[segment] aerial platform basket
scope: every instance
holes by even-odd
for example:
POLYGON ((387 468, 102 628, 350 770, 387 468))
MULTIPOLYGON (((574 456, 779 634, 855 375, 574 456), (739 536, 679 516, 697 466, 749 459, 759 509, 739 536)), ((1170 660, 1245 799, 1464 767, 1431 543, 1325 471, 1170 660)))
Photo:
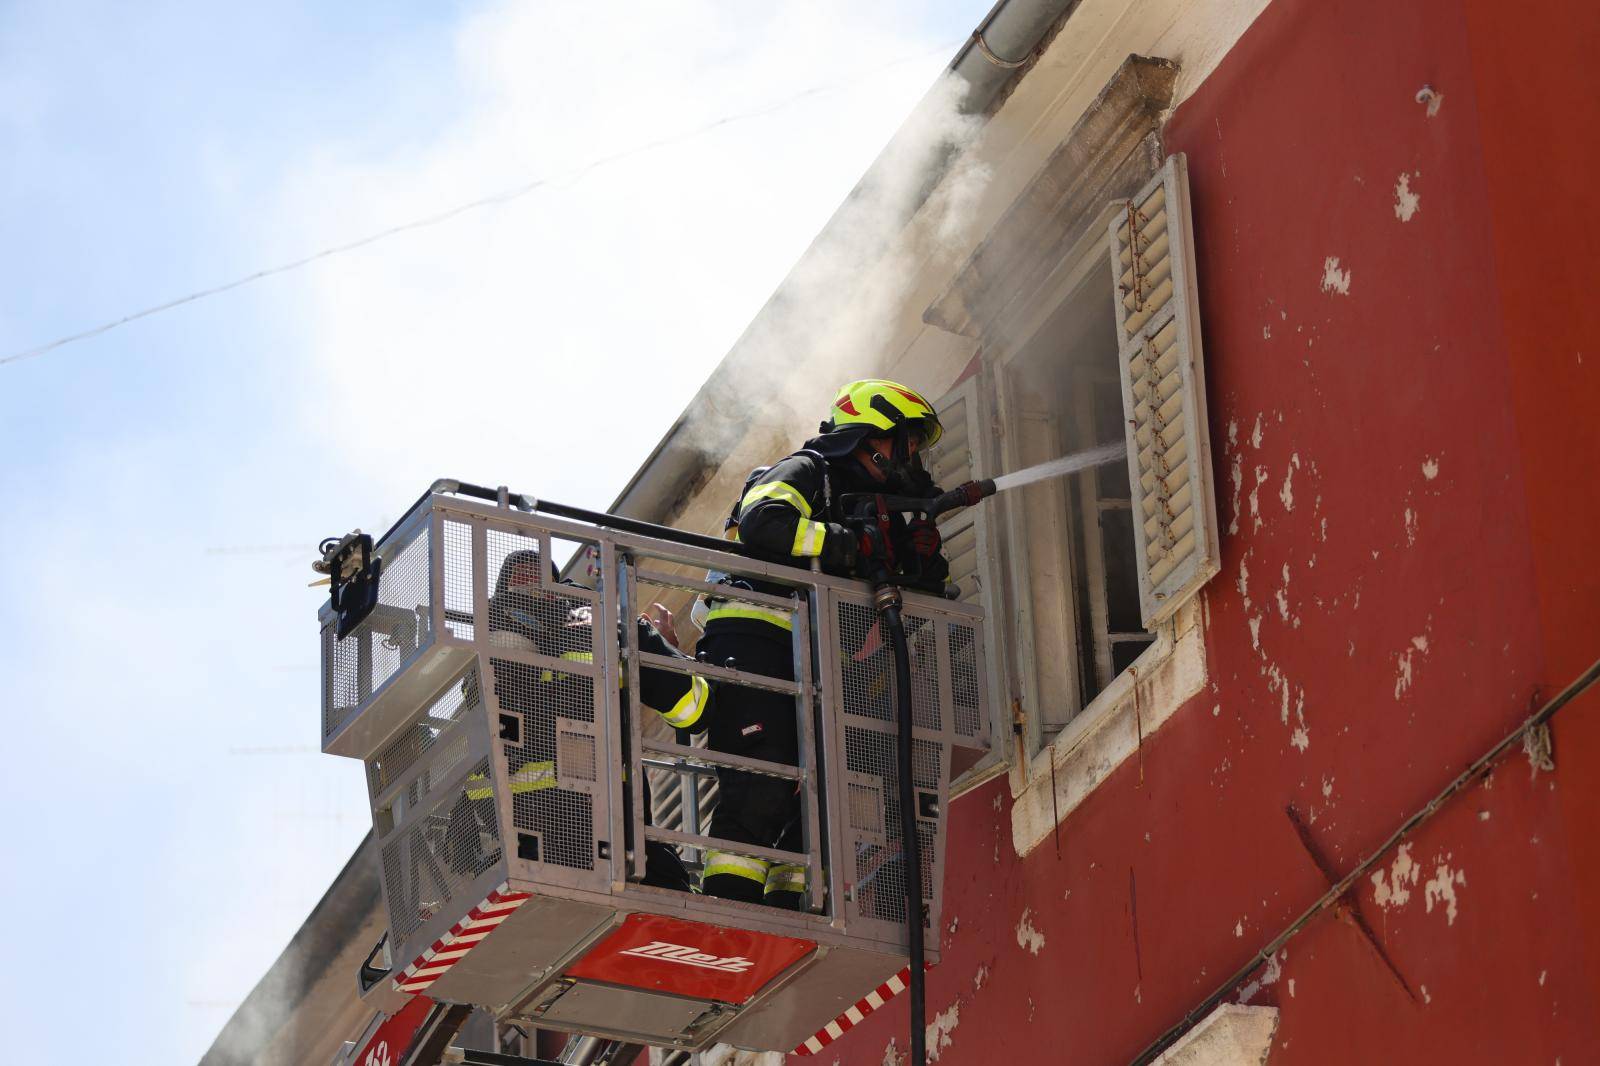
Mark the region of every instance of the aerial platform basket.
MULTIPOLYGON (((373 549, 382 566, 375 606, 341 638, 332 605, 322 611, 322 750, 364 761, 379 850, 393 973, 376 993, 390 1011, 408 994, 489 1008, 504 1020, 688 1050, 723 1042, 757 1050, 795 1050, 887 983, 892 991, 908 959, 897 779, 894 670, 865 584, 647 535, 520 509, 503 489, 494 504, 431 489, 373 549), (709 714, 731 685, 777 690, 794 696, 799 740, 798 766, 765 763, 681 743, 632 697, 645 666, 698 675, 713 685, 709 714), (791 619, 795 682, 640 651, 632 618, 666 589, 720 595, 791 619), (646 885, 646 840, 673 845, 690 863, 712 847, 806 869, 806 904, 798 913, 646 885), (719 765, 793 779, 800 797, 800 848, 793 852, 718 841, 707 835, 702 796, 719 765), (539 567, 544 596, 591 622, 553 656, 492 627, 490 604, 503 562, 529 548, 547 561, 580 551, 594 561, 588 581, 564 584, 539 567), (706 571, 761 578, 793 590, 786 598, 706 583, 706 571), (665 817, 659 799, 667 788, 682 792, 665 817), (657 825, 648 816, 646 781, 656 790, 657 825)), ((907 593, 903 611, 912 658, 913 762, 926 929, 940 926, 948 781, 989 746, 981 611, 945 600, 907 593)), ((936 962, 938 936, 929 936, 928 959, 936 962)))

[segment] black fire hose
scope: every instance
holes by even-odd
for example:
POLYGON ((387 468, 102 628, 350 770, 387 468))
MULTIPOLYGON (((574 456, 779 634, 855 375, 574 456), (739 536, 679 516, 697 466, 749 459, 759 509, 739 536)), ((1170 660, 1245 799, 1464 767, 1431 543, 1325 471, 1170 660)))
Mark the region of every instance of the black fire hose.
POLYGON ((902 859, 909 956, 910 1066, 926 1066, 925 945, 923 920, 920 837, 918 833, 913 770, 913 719, 910 657, 901 612, 901 595, 899 587, 875 580, 875 604, 887 633, 894 660, 897 707, 897 732, 898 796, 902 842, 902 859))

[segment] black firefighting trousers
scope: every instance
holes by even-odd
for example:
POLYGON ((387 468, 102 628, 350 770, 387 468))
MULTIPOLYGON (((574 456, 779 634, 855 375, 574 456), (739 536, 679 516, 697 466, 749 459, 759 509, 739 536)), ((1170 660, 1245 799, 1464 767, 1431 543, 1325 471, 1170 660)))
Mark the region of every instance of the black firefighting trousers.
MULTIPOLYGON (((793 766, 798 760, 796 702, 792 696, 719 682, 714 688, 708 742, 711 749, 793 766)), ((796 782, 727 768, 717 769, 720 796, 709 834, 726 840, 796 851, 800 849, 799 804, 796 782)), ((799 905, 804 889, 804 869, 729 852, 713 851, 707 853, 703 892, 720 897, 793 908, 799 905)), ((699 644, 699 656, 712 664, 786 680, 794 679, 792 643, 788 632, 773 626, 773 637, 742 631, 724 631, 713 622, 699 644)))

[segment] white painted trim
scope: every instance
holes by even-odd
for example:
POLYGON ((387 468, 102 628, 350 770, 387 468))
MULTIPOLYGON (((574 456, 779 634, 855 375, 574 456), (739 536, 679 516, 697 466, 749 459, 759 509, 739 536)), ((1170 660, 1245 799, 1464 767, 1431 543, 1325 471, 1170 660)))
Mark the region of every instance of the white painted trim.
POLYGON ((1160 627, 1156 642, 1149 647, 1023 768, 1019 763, 1012 769, 1012 836, 1016 852, 1023 857, 1054 834, 1058 817, 1063 820, 1102 782, 1166 722, 1179 707, 1203 690, 1207 681, 1203 595, 1181 608, 1173 619, 1160 627))
POLYGON ((1216 1008, 1163 1054, 1153 1061, 1152 1066, 1265 1066, 1268 1061, 1280 1011, 1274 1007, 1223 1004, 1216 1008))

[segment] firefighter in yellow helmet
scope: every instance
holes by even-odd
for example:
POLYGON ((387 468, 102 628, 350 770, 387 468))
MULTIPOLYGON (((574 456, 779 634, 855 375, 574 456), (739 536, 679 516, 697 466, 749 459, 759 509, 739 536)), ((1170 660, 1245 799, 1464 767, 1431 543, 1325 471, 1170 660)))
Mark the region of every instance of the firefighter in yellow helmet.
MULTIPOLYGON (((807 566, 815 557, 829 573, 858 577, 866 556, 873 555, 895 573, 915 573, 927 582, 942 583, 949 574, 937 529, 931 521, 893 518, 886 546, 846 520, 837 503, 843 494, 869 492, 929 497, 940 493, 921 465, 919 452, 937 442, 942 432, 935 408, 918 392, 895 382, 875 379, 850 382, 840 389, 820 430, 802 449, 751 476, 732 514, 738 540, 768 558, 807 566)), ((792 620, 783 612, 735 600, 710 597, 698 655, 709 662, 787 680, 793 680, 792 620)), ((710 830, 712 837, 799 852, 799 801, 793 782, 729 769, 718 769, 720 800, 710 830)), ((713 749, 790 765, 798 758, 794 699, 782 694, 721 684, 716 687, 708 741, 713 749)), ((805 889, 803 868, 724 851, 709 851, 701 885, 707 894, 798 909, 805 889)), ((742 578, 729 584, 786 596, 785 586, 742 578)))

